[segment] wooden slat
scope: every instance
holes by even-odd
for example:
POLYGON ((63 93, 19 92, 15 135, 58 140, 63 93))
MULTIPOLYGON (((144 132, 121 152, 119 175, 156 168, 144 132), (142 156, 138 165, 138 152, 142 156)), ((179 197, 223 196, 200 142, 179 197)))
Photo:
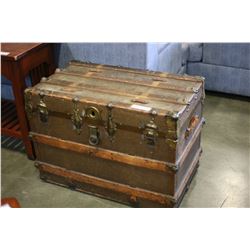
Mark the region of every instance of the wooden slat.
MULTIPOLYGON (((153 100, 161 102, 169 103, 173 104, 186 106, 188 103, 183 102, 179 102, 169 99, 164 99, 164 97, 155 97, 148 95, 148 96, 143 94, 142 92, 133 94, 125 93, 126 92, 121 92, 117 90, 108 90, 100 88, 86 87, 86 85, 84 86, 74 86, 74 89, 76 89, 80 91, 85 90, 102 93, 108 94, 115 95, 130 97, 135 100, 138 96, 142 99, 153 100)), ((74 84, 73 82, 58 80, 59 79, 54 80, 54 81, 50 79, 48 82, 48 84, 59 86, 67 86, 67 84, 69 88, 69 84, 74 84)))
POLYGON ((179 80, 184 81, 182 80, 200 83, 202 83, 202 79, 198 78, 194 76, 189 76, 187 77, 179 75, 176 75, 164 72, 151 71, 147 71, 139 69, 134 69, 130 68, 113 66, 109 65, 97 64, 92 63, 88 63, 72 61, 68 64, 75 65, 82 67, 86 67, 91 68, 89 67, 95 68, 108 70, 112 70, 130 73, 145 75, 156 76, 160 78, 165 78, 179 80))
POLYGON ((5 128, 10 129, 14 127, 15 125, 19 124, 19 122, 17 118, 15 119, 11 122, 6 125, 5 128))
POLYGON ((20 129, 20 124, 18 122, 12 129, 12 130, 17 131, 21 130, 20 129))
POLYGON ((22 135, 21 135, 19 122, 17 116, 15 104, 13 101, 8 100, 4 100, 1 102, 6 104, 2 107, 1 127, 1 133, 4 135, 12 137, 22 138, 22 135))
POLYGON ((11 103, 7 101, 3 100, 2 100, 1 104, 1 108, 2 110, 5 109, 11 105, 11 103))
MULTIPOLYGON (((100 92, 98 97, 97 95, 98 93, 86 96, 81 96, 78 90, 77 94, 70 92, 66 85, 62 87, 59 86, 61 85, 54 85, 47 83, 47 85, 45 82, 38 84, 36 89, 34 89, 34 94, 38 94, 40 91, 44 90, 46 94, 46 96, 55 98, 55 97, 59 99, 72 101, 73 96, 74 98, 76 95, 81 103, 97 105, 106 107, 107 103, 111 102, 112 101, 114 107, 127 110, 133 110, 133 112, 143 112, 147 113, 149 112, 140 110, 132 109, 130 104, 135 102, 131 102, 131 97, 126 99, 124 98, 125 99, 120 98, 120 101, 113 101, 112 96, 117 97, 117 95, 113 94, 106 94, 110 96, 108 97, 110 98, 101 98, 101 94, 100 92), (58 87, 57 88, 57 89, 53 87, 54 86, 58 87)), ((159 101, 155 101, 158 103, 164 104, 164 108, 162 107, 157 107, 156 103, 151 103, 150 107, 158 110, 158 115, 163 115, 172 114, 174 109, 176 112, 180 112, 184 110, 186 106, 176 104, 166 103, 159 101), (172 106, 175 105, 174 107, 172 106)), ((88 90, 85 90, 92 93, 93 93, 93 89, 92 91, 88 90)), ((132 98, 133 100, 136 98, 132 98)))
POLYGON ((9 102, 10 103, 7 103, 3 108, 2 106, 1 113, 2 111, 2 116, 6 113, 13 109, 14 108, 15 108, 14 104, 9 102))
POLYGON ((122 153, 95 147, 87 145, 69 141, 50 136, 38 134, 38 133, 31 132, 32 140, 36 142, 66 150, 69 150, 75 152, 82 153, 108 160, 111 160, 134 166, 155 170, 159 171, 173 173, 170 169, 170 164, 168 165, 164 162, 145 158, 137 156, 133 156, 126 154, 122 153))
POLYGON ((20 138, 22 139, 22 135, 19 129, 18 131, 11 129, 1 128, 1 134, 4 135, 13 137, 20 138))
MULTIPOLYGON (((98 76, 94 74, 90 75, 85 74, 81 74, 71 71, 60 71, 56 73, 59 74, 61 74, 74 76, 78 76, 82 78, 86 78, 102 80, 114 82, 124 83, 128 85, 132 85, 132 86, 136 85, 145 87, 158 89, 172 91, 177 92, 189 93, 193 93, 193 91, 189 90, 181 89, 181 88, 161 86, 152 85, 152 84, 153 81, 151 79, 150 84, 145 84, 145 81, 133 81, 125 79, 112 78, 108 77, 98 76)), ((166 81, 165 83, 167 83, 166 81)), ((173 84, 172 86, 174 86, 173 84)))
POLYGON ((54 175, 63 177, 67 179, 92 185, 117 192, 125 194, 131 197, 132 196, 147 200, 148 200, 162 204, 166 204, 170 201, 175 202, 174 198, 171 196, 158 193, 142 189, 136 188, 131 187, 126 185, 110 181, 95 177, 81 173, 64 169, 53 165, 38 161, 37 164, 40 171, 46 172, 54 175))
MULTIPOLYGON (((106 83, 110 84, 115 83, 116 88, 122 87, 128 85, 135 87, 141 87, 142 91, 151 90, 155 91, 160 90, 164 90, 168 94, 169 91, 175 92, 172 94, 177 94, 182 93, 182 95, 189 94, 193 94, 195 89, 197 89, 197 86, 190 83, 185 87, 181 84, 177 85, 171 81, 158 80, 154 79, 147 78, 131 79, 127 77, 121 77, 119 74, 117 77, 109 76, 105 76, 103 72, 103 74, 99 74, 93 73, 89 74, 89 72, 85 73, 77 72, 69 68, 56 72, 52 77, 52 79, 56 78, 60 78, 60 76, 70 79, 74 78, 83 80, 84 77, 86 83, 93 83, 93 81, 90 82, 89 80, 98 80, 94 82, 106 83)), ((198 87, 200 88, 200 83, 198 87)))
POLYGON ((17 119, 17 117, 16 110, 13 110, 12 112, 7 115, 9 116, 3 117, 2 118, 1 126, 4 127, 9 123, 12 122, 12 121, 17 119))

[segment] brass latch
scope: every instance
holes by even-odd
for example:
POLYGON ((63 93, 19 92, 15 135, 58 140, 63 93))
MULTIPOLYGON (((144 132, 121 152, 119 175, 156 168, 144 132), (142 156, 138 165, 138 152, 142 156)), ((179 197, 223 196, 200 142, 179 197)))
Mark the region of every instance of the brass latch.
POLYGON ((107 106, 108 111, 107 114, 107 120, 106 129, 108 134, 111 141, 113 140, 113 137, 116 131, 117 125, 116 127, 116 123, 113 120, 112 111, 112 107, 113 109, 112 103, 109 103, 107 106))
POLYGON ((89 125, 88 128, 89 126, 89 141, 90 145, 91 145, 95 146, 99 144, 100 140, 100 134, 98 128, 99 127, 89 125))
POLYGON ((40 92, 39 94, 40 98, 40 101, 38 105, 37 104, 38 112, 40 117, 40 121, 45 123, 46 122, 48 121, 48 113, 49 115, 48 109, 44 101, 44 96, 45 96, 44 92, 40 92))
POLYGON ((89 132, 89 144, 95 146, 99 144, 100 140, 100 135, 99 130, 97 126, 101 120, 101 114, 98 108, 97 108, 93 106, 89 106, 91 107, 87 107, 86 110, 85 116, 90 124, 89 126, 88 124, 89 132))
POLYGON ((158 136, 158 131, 157 133, 158 128, 156 124, 155 123, 155 116, 157 115, 156 111, 153 110, 151 114, 152 114, 152 118, 151 119, 144 127, 143 135, 143 139, 147 141, 145 142, 149 145, 154 146, 156 142, 156 140, 158 136))
POLYGON ((77 134, 80 134, 81 132, 82 124, 82 120, 83 120, 78 107, 77 107, 79 100, 79 99, 75 97, 75 98, 72 99, 73 105, 73 111, 71 116, 71 120, 73 124, 73 129, 76 130, 77 134))

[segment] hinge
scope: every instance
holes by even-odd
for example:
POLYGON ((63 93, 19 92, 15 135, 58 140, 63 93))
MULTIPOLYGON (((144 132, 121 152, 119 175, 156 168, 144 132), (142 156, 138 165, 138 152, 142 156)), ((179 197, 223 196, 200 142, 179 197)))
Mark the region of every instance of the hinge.
POLYGON ((143 138, 146 142, 149 145, 154 146, 156 142, 156 140, 158 136, 158 128, 156 124, 155 123, 155 116, 157 115, 156 111, 153 110, 151 114, 152 116, 151 120, 144 126, 143 137, 143 138))
POLYGON ((71 120, 73 124, 73 129, 76 130, 77 134, 80 134, 81 133, 82 123, 82 114, 81 116, 78 106, 77 108, 79 100, 79 99, 75 97, 75 98, 72 99, 73 105, 73 110, 71 116, 71 120))
POLYGON ((41 91, 39 94, 40 98, 39 104, 37 105, 38 111, 40 117, 40 121, 43 122, 47 122, 48 120, 48 113, 49 115, 48 109, 44 101, 44 96, 45 96, 44 92, 41 91))

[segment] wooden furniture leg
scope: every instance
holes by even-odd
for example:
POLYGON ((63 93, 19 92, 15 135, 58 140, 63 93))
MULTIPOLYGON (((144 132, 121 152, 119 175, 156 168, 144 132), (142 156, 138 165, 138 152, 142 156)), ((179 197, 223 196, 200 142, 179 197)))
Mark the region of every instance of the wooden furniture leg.
POLYGON ((25 148, 29 159, 30 159, 34 160, 35 158, 32 144, 28 136, 28 125, 27 120, 25 116, 24 95, 24 90, 26 86, 25 81, 25 77, 23 76, 22 75, 18 66, 18 64, 13 65, 13 70, 15 73, 12 80, 13 84, 12 83, 13 89, 13 93, 15 97, 15 102, 17 111, 17 115, 19 120, 22 137, 25 148))

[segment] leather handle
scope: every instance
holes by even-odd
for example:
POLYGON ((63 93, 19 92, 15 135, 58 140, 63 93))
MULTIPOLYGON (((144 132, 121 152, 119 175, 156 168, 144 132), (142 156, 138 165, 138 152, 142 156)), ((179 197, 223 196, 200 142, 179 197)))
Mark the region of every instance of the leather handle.
POLYGON ((185 134, 185 138, 187 139, 196 127, 198 124, 200 120, 200 119, 198 115, 196 115, 192 117, 189 124, 188 128, 186 130, 185 134))

